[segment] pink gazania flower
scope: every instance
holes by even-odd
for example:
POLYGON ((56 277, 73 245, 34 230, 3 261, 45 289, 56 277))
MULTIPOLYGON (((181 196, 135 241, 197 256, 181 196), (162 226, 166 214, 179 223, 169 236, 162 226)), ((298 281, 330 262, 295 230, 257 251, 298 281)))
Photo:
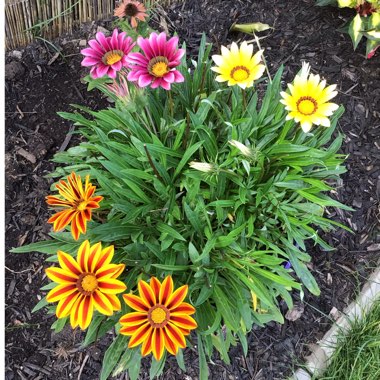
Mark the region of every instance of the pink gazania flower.
POLYGON ((144 5, 138 1, 132 0, 124 0, 119 3, 118 7, 114 10, 114 15, 121 19, 126 18, 130 18, 132 28, 137 29, 137 20, 144 21, 147 16, 146 9, 144 5))
POLYGON ((178 49, 178 37, 173 37, 168 40, 166 34, 162 32, 158 35, 154 32, 147 38, 138 37, 137 44, 142 50, 144 54, 140 53, 130 53, 127 58, 127 61, 130 65, 131 70, 128 76, 128 80, 133 81, 138 81, 139 87, 145 87, 149 85, 153 88, 161 87, 169 91, 172 83, 179 83, 184 81, 184 77, 179 71, 175 69, 180 63, 180 61, 185 52, 185 49, 178 49))
POLYGON ((103 33, 99 32, 96 35, 96 40, 94 39, 89 41, 90 48, 83 49, 81 52, 85 57, 81 63, 82 66, 87 66, 91 67, 90 74, 94 79, 103 77, 103 76, 107 75, 112 78, 116 78, 116 73, 122 69, 122 67, 127 67, 127 56, 134 46, 135 45, 131 37, 126 37, 126 32, 119 33, 117 29, 114 29, 112 36, 105 37, 103 33))

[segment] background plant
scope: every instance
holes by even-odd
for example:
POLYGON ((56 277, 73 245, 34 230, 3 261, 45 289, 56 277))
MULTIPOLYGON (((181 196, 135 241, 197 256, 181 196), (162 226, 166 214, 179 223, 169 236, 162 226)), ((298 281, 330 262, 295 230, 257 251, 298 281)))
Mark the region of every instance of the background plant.
POLYGON ((367 38, 366 47, 366 54, 367 58, 371 58, 374 54, 376 50, 380 45, 380 4, 379 0, 317 0, 317 5, 322 6, 333 5, 342 8, 351 8, 356 10, 357 14, 342 30, 346 32, 350 35, 355 50, 363 37, 367 38))

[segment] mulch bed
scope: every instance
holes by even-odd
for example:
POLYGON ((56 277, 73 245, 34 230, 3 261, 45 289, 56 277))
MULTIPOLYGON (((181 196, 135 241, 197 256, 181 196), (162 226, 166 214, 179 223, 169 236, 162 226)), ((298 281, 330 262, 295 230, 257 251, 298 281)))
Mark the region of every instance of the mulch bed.
MULTIPOLYGON (((335 195, 338 200, 356 209, 353 213, 329 209, 329 216, 349 226, 355 232, 351 234, 339 229, 323 237, 337 249, 333 252, 326 252, 314 247, 309 248, 313 258, 311 266, 323 293, 317 298, 306 292, 299 319, 282 324, 270 323, 264 328, 254 328, 249 337, 249 353, 245 359, 239 346, 230 350, 231 365, 225 365, 216 354, 209 366, 211 379, 283 379, 290 374, 295 364, 309 354, 309 345, 321 338, 331 324, 330 312, 335 308, 341 312, 380 259, 379 201, 380 195, 380 112, 376 105, 380 104, 380 53, 370 60, 365 60, 363 43, 354 53, 349 37, 336 31, 352 13, 334 8, 316 8, 313 0, 282 1, 262 0, 188 0, 172 5, 165 10, 159 9, 152 26, 156 28, 168 28, 170 33, 177 32, 181 41, 186 40, 188 54, 196 54, 202 32, 206 33, 208 40, 217 46, 252 37, 228 31, 233 22, 264 22, 275 28, 259 35, 267 37, 260 40, 272 73, 281 65, 285 64, 284 83, 291 80, 300 68, 302 59, 310 62, 313 70, 325 77, 330 84, 337 83, 339 90, 338 103, 345 105, 346 111, 340 121, 339 129, 345 136, 342 152, 349 155, 346 162, 347 173, 343 175, 335 195)), ((97 380, 104 350, 112 339, 111 334, 86 351, 79 348, 83 333, 65 328, 61 334, 53 334, 50 326, 55 318, 42 312, 30 313, 41 296, 40 287, 46 283, 43 268, 43 256, 35 253, 17 255, 7 253, 10 248, 47 238, 51 226, 46 224, 49 214, 43 198, 48 194, 51 181, 44 177, 55 167, 49 160, 55 152, 77 142, 75 135, 70 141, 67 134, 72 126, 57 115, 57 111, 68 111, 72 103, 82 104, 94 109, 104 108, 109 103, 97 92, 88 92, 80 80, 87 72, 80 67, 80 40, 92 38, 97 25, 84 25, 74 36, 63 36, 53 43, 62 50, 64 58, 47 44, 40 42, 25 48, 21 57, 13 53, 7 53, 6 62, 13 65, 7 67, 6 96, 6 278, 6 379, 64 379, 79 378, 83 380, 97 380)), ((198 370, 197 355, 192 349, 186 349, 187 374, 178 369, 174 358, 167 362, 164 379, 196 379, 198 370)), ((145 360, 141 379, 149 378, 149 366, 145 360)), ((111 30, 110 22, 102 24, 111 30)))

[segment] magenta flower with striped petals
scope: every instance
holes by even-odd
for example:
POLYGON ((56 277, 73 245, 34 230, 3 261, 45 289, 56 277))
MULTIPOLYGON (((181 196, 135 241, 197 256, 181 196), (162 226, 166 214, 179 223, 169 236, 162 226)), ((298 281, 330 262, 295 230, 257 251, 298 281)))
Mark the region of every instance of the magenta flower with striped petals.
POLYGON ((138 37, 137 42, 144 54, 140 53, 130 53, 127 58, 131 70, 128 75, 128 80, 138 82, 139 87, 145 87, 149 85, 153 88, 161 87, 169 91, 172 83, 179 83, 184 81, 183 75, 175 68, 180 65, 181 59, 185 52, 185 49, 178 49, 178 37, 173 37, 168 40, 166 34, 162 32, 158 35, 154 32, 147 38, 138 37))
POLYGON ((126 32, 119 33, 117 29, 114 29, 112 36, 105 37, 103 33, 99 32, 96 35, 96 39, 90 40, 89 43, 90 47, 82 50, 81 54, 85 56, 80 65, 91 67, 90 74, 94 79, 103 77, 103 76, 107 75, 112 78, 116 78, 116 73, 122 69, 122 67, 127 67, 127 56, 134 46, 135 45, 131 37, 126 37, 126 32))

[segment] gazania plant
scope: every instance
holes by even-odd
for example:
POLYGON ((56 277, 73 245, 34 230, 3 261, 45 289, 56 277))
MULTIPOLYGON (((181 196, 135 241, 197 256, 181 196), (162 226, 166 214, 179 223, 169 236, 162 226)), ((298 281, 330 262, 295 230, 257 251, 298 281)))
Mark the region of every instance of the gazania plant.
POLYGON ((86 331, 83 347, 93 344, 108 332, 113 332, 114 340, 105 353, 100 380, 128 371, 130 379, 137 379, 142 357, 151 357, 151 379, 162 372, 168 356, 174 355, 181 369, 185 371, 183 352, 190 346, 199 354, 199 379, 208 379, 208 363, 216 354, 229 364, 229 348, 240 343, 246 355, 249 349, 247 335, 254 325, 262 326, 271 321, 283 322, 284 308, 292 308, 294 292, 320 294, 310 265, 314 245, 329 251, 335 249, 323 240, 323 234, 334 228, 346 228, 325 216, 326 207, 350 209, 330 196, 336 180, 344 171, 344 156, 338 153, 343 137, 334 130, 344 109, 331 101, 336 95, 335 86, 327 83, 305 63, 300 64, 300 71, 286 88, 282 88, 282 66, 271 77, 265 77, 264 51, 245 42, 233 44, 210 56, 212 48, 203 36, 197 59, 187 60, 177 38, 154 32, 147 36, 139 36, 132 52, 133 42, 126 42, 129 37, 116 31, 106 45, 102 36, 90 44, 95 51, 85 49, 83 53, 97 76, 103 75, 110 85, 94 80, 91 85, 121 101, 103 110, 95 111, 80 106, 72 113, 60 113, 77 126, 85 141, 55 156, 54 161, 61 164, 51 176, 56 179, 59 196, 47 195, 48 204, 60 210, 49 221, 53 223, 52 239, 17 248, 13 252, 39 251, 47 255, 47 276, 52 282, 42 288, 47 294, 34 309, 46 308, 58 318, 52 326, 58 331, 67 323, 86 331), (113 67, 119 50, 121 66, 113 67))

